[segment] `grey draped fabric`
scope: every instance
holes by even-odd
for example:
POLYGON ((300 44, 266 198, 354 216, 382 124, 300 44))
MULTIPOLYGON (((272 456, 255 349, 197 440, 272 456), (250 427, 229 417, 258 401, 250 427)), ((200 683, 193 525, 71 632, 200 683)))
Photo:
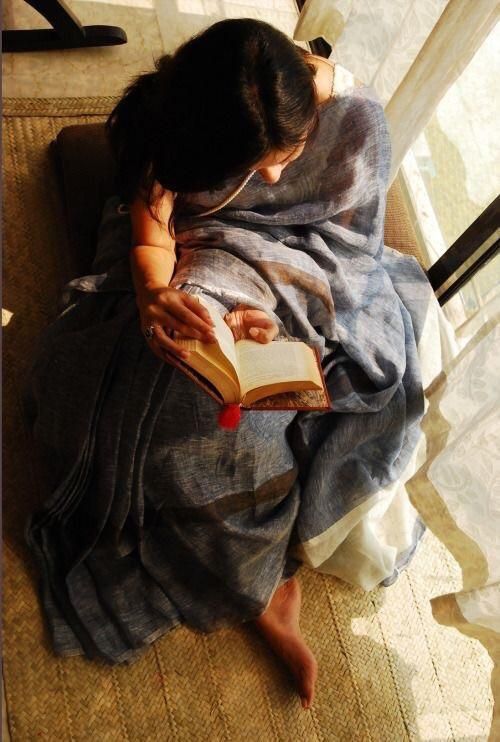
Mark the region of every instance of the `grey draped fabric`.
MULTIPOLYGON (((250 620, 264 611, 277 585, 301 566, 293 548, 325 532, 376 491, 399 478, 419 440, 424 403, 417 348, 432 290, 417 260, 383 246, 385 201, 390 162, 390 144, 382 109, 369 88, 356 87, 320 104, 320 126, 300 157, 285 169, 278 184, 266 185, 257 172, 229 205, 209 216, 197 216, 222 201, 242 179, 233 179, 218 190, 176 197, 175 210, 179 259, 172 285, 194 294, 202 294, 223 313, 242 302, 265 310, 278 321, 281 335, 301 339, 319 348, 333 406, 331 412, 245 411, 237 431, 226 431, 217 426, 218 404, 176 369, 154 357, 141 334, 129 266, 130 220, 114 195, 105 204, 92 274, 72 280, 63 290, 59 316, 42 334, 25 389, 24 406, 50 477, 51 496, 27 521, 25 535, 41 573, 40 596, 57 655, 81 654, 112 663, 133 661, 157 637, 181 623, 203 632, 250 620)), ((406 566, 424 529, 421 523, 415 529, 415 544, 401 556, 398 568, 406 566)))

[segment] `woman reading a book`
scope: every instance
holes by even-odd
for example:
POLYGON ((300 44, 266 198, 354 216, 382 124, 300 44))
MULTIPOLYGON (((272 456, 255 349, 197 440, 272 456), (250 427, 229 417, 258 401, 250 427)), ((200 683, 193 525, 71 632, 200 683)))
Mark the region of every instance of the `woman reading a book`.
POLYGON ((302 563, 368 589, 391 584, 410 559, 425 528, 403 499, 387 524, 380 515, 375 533, 369 514, 410 463, 418 442, 424 405, 417 348, 423 321, 435 297, 418 262, 383 246, 383 228, 391 149, 382 109, 372 92, 339 67, 305 52, 272 26, 249 18, 219 22, 187 42, 128 87, 106 124, 117 164, 117 193, 105 203, 92 275, 73 280, 64 291, 61 314, 43 336, 24 399, 51 477, 52 495, 27 525, 26 537, 43 570, 43 604, 58 655, 81 653, 113 663, 132 661, 150 642, 180 623, 205 632, 251 620, 293 671, 304 708, 312 704, 318 666, 299 628, 300 588, 295 572, 302 563), (189 360, 180 336, 213 345, 217 340, 207 305, 223 318, 237 340, 244 338, 263 344, 295 338, 318 350, 333 409, 244 410, 239 426, 231 431, 218 425, 218 403, 168 361, 168 356, 189 360))

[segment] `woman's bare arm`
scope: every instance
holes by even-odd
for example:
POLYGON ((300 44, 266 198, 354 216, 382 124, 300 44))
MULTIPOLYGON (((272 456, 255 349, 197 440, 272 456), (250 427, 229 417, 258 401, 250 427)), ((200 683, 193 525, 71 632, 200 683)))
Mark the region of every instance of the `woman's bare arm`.
POLYGON ((209 314, 196 298, 169 285, 174 272, 176 260, 175 241, 168 232, 168 223, 173 207, 173 193, 161 190, 153 206, 159 219, 160 224, 152 217, 146 204, 141 195, 136 196, 130 207, 130 212, 132 231, 132 242, 130 258, 132 276, 143 330, 149 327, 154 327, 154 336, 150 340, 150 346, 154 353, 161 358, 166 350, 186 358, 186 354, 170 335, 174 330, 186 336, 200 339, 212 343, 215 339, 209 314))
MULTIPOLYGON (((209 315, 194 297, 169 287, 176 264, 175 241, 168 232, 168 223, 173 207, 173 194, 166 190, 155 203, 160 224, 153 219, 143 199, 139 195, 131 205, 132 236, 131 265, 138 306, 144 326, 156 325, 155 337, 151 342, 152 350, 161 357, 162 350, 175 351, 174 341, 165 334, 164 327, 177 330, 184 334, 210 342, 214 340, 209 315), (162 314, 166 324, 162 323, 162 314)), ((260 342, 269 342, 276 336, 278 329, 266 314, 250 307, 239 306, 225 317, 236 340, 246 337, 251 337, 260 342)))
POLYGON ((175 247, 175 241, 168 232, 168 222, 172 212, 174 199, 171 191, 164 191, 161 196, 157 188, 158 197, 154 207, 160 220, 160 224, 153 219, 146 204, 141 196, 137 196, 130 206, 130 213, 132 228, 131 266, 134 285, 138 294, 145 288, 168 286, 174 272, 176 260, 175 247))

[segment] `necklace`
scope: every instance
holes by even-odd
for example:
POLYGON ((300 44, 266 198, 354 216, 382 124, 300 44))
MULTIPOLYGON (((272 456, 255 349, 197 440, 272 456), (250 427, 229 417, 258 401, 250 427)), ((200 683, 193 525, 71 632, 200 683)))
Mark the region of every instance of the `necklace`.
POLYGON ((255 174, 256 170, 252 170, 249 174, 247 174, 243 180, 230 195, 225 198, 220 204, 204 212, 198 214, 195 216, 205 216, 215 212, 227 205, 227 204, 237 196, 254 174, 255 174))

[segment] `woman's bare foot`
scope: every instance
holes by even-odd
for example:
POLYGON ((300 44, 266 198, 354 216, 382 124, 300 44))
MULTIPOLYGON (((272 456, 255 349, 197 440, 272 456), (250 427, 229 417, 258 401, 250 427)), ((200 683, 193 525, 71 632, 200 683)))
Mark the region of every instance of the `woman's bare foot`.
POLYGON ((307 645, 301 633, 299 625, 299 619, 301 603, 301 594, 300 585, 296 577, 293 577, 277 588, 269 605, 265 612, 253 621, 258 628, 262 632, 274 651, 284 660, 291 670, 295 677, 304 708, 310 708, 313 701, 315 684, 317 676, 317 662, 312 652, 307 645))

